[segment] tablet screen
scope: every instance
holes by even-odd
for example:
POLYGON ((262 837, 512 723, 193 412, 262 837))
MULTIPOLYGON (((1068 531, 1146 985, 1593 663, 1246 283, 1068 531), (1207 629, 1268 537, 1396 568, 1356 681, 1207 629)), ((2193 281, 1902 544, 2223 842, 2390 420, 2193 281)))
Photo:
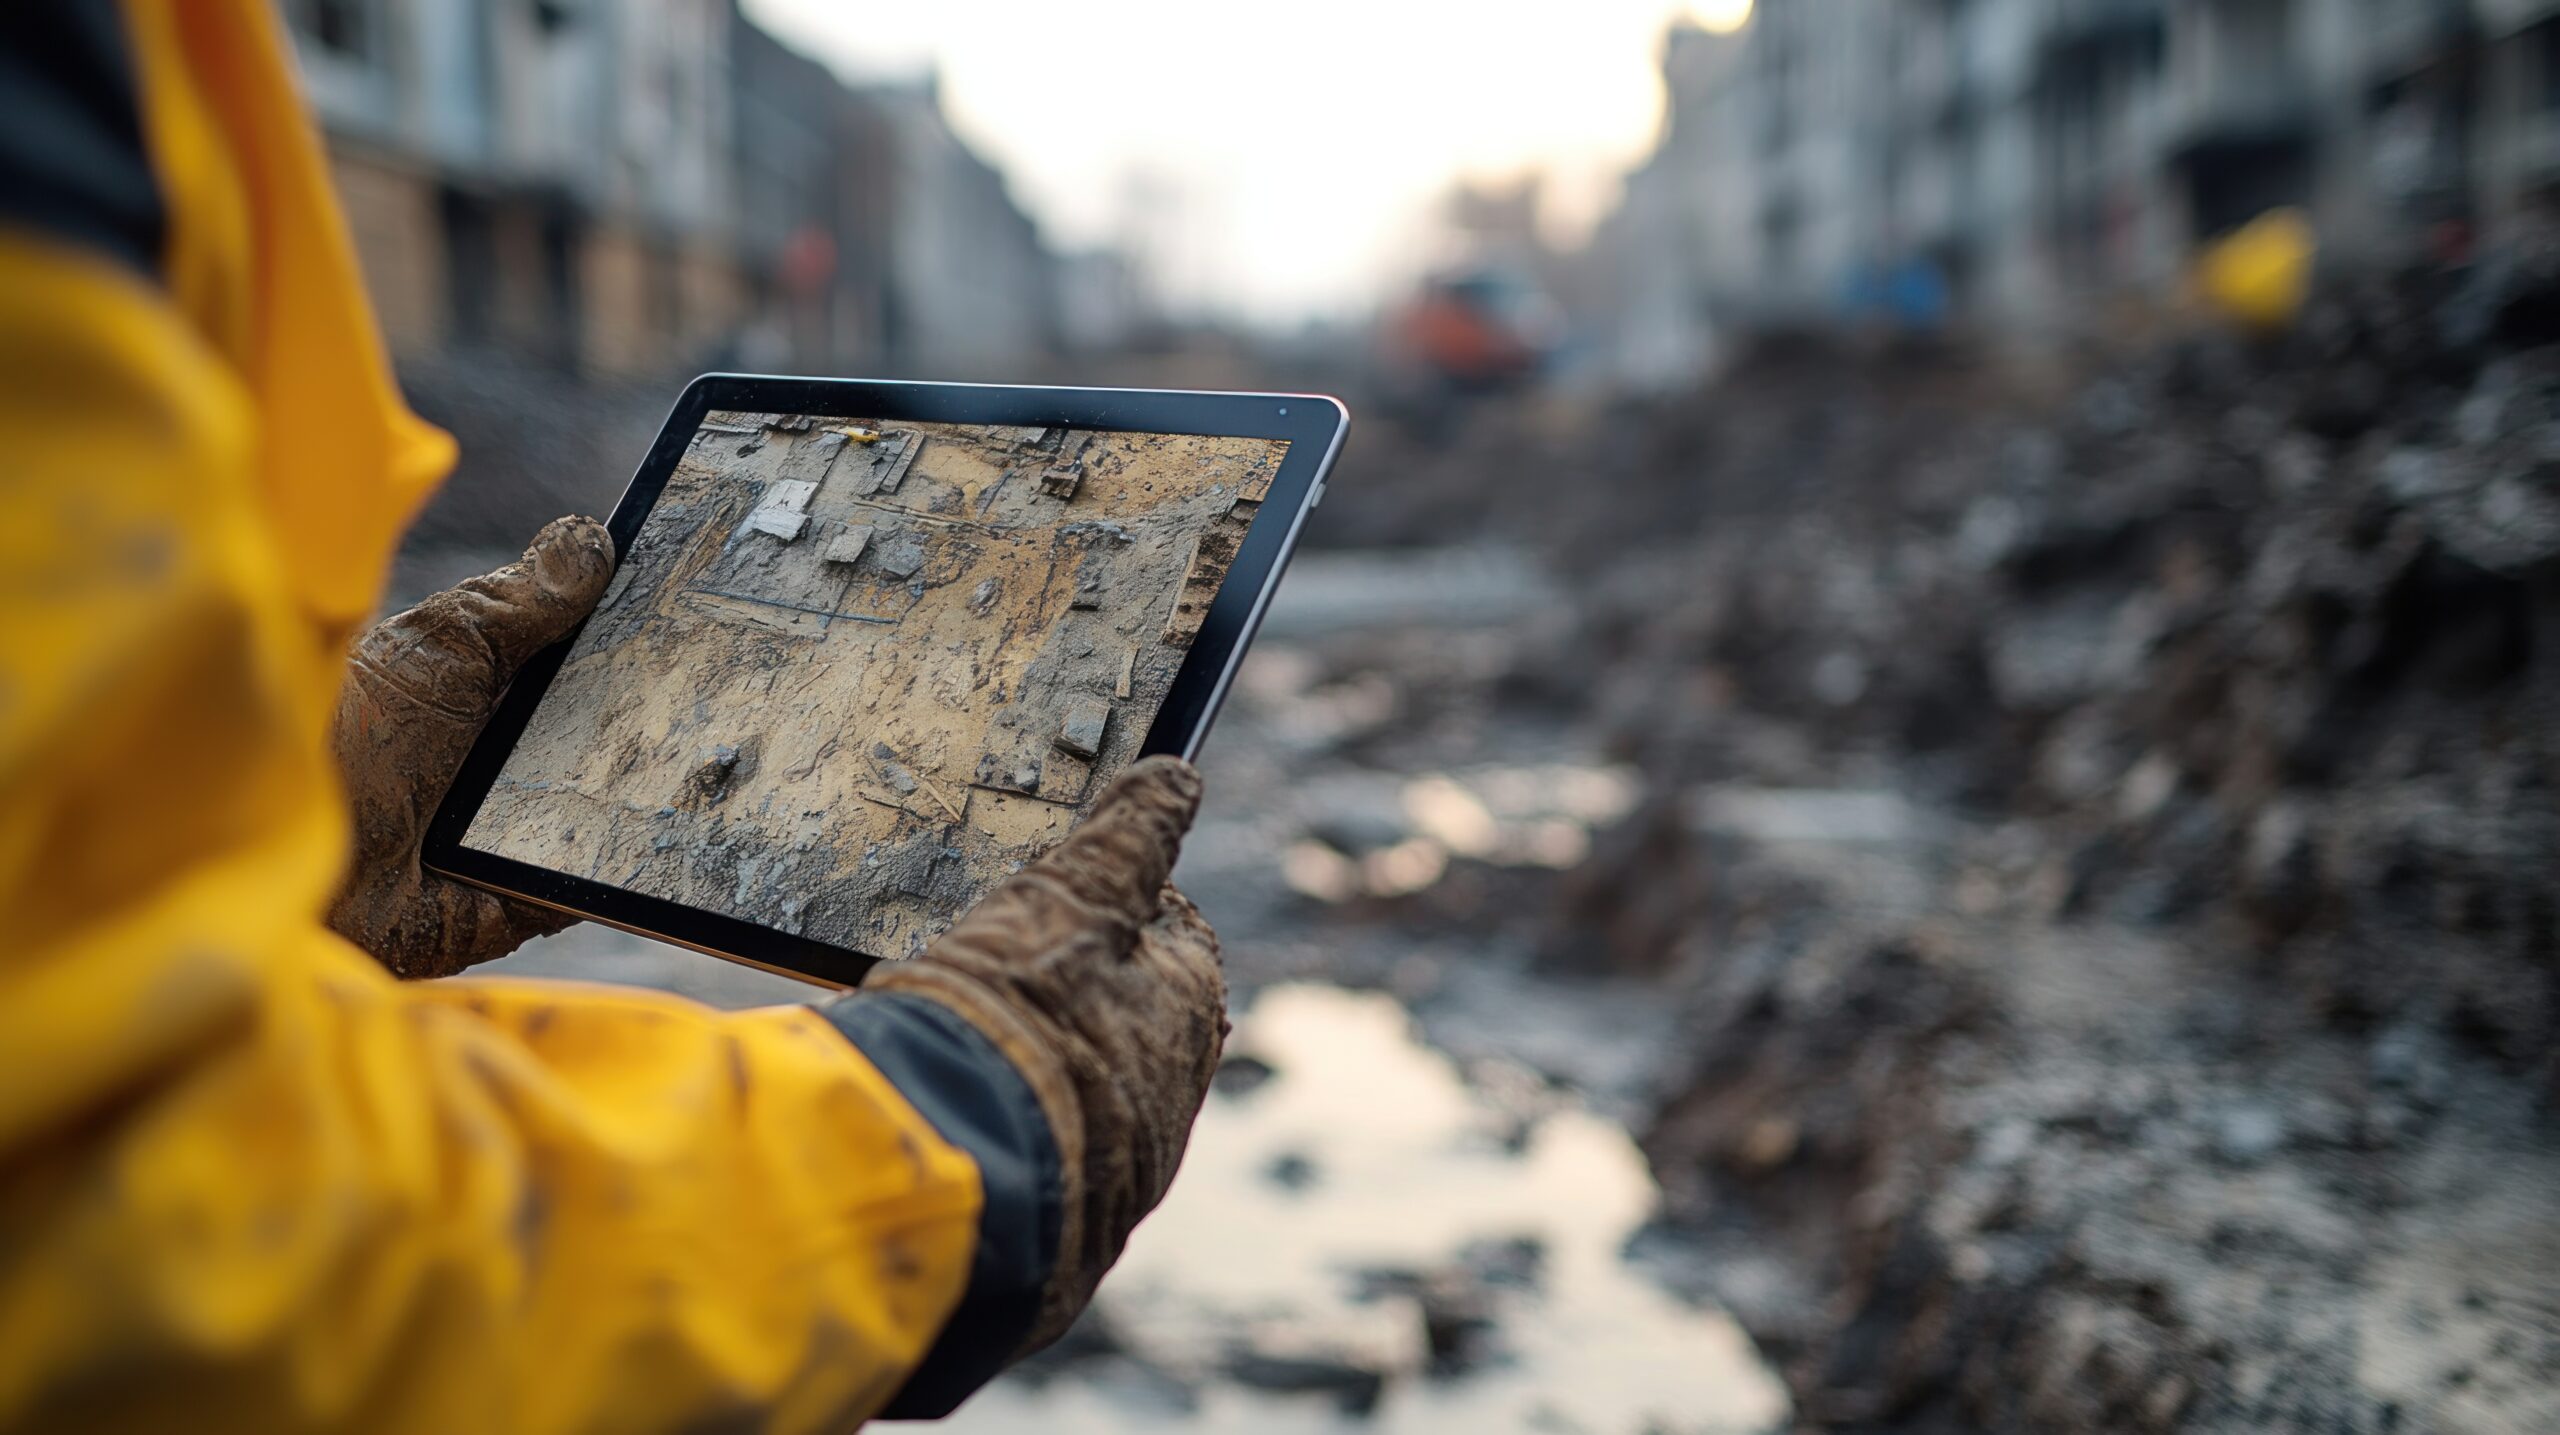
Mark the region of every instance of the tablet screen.
POLYGON ((1285 440, 714 411, 705 416, 461 839, 468 848, 884 957, 910 956, 1008 875, 1056 843, 1138 751, 1289 447, 1285 440))

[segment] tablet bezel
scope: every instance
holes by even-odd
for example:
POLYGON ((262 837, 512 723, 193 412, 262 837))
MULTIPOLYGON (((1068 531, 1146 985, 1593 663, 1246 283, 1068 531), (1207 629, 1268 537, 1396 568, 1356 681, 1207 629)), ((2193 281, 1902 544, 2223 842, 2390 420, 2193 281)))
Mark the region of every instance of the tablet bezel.
MULTIPOLYGON (((710 374, 695 379, 682 393, 608 521, 618 554, 628 551, 703 417, 713 410, 874 418, 894 422, 1052 427, 1287 440, 1283 462, 1138 752, 1195 757, 1315 503, 1347 429, 1348 414, 1339 401, 1323 395, 1015 386, 710 374)), ((879 957, 466 847, 461 840, 579 634, 575 632, 525 663, 469 754, 429 825, 420 853, 427 869, 533 903, 754 967, 829 986, 854 986, 879 957)))

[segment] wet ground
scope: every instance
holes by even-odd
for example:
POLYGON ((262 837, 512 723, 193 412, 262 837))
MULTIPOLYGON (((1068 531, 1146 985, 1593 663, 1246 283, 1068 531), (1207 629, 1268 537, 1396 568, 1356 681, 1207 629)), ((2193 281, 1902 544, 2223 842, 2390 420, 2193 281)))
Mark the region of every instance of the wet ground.
MULTIPOLYGON (((1702 1284, 1642 1235, 1659 1196, 1626 1127, 1648 1109, 1678 1014, 1648 985, 1538 974, 1534 898, 1636 799, 1631 775, 1593 761, 1587 734, 1533 704, 1490 700, 1514 646, 1559 606, 1555 587, 1532 563, 1496 549, 1307 557, 1293 570, 1203 758, 1211 796, 1176 876, 1222 931, 1237 1011, 1230 1054, 1172 1194, 1138 1233, 1088 1319, 1056 1349, 991 1388, 951 1423, 962 1430, 1751 1431, 1785 1423, 1784 1392, 1723 1311, 1670 1293, 1702 1284)), ((732 1005, 805 998, 797 984, 590 926, 530 947, 493 970, 640 981, 732 1005)))
MULTIPOLYGON (((1704 1428, 1760 1422, 1756 1378, 1717 1362, 1716 1309, 1657 1302, 1656 1286, 1722 1302, 1784 1371, 1805 1428, 2291 1431, 2559 1430, 2554 995, 2560 646, 2560 260, 2530 254, 2327 293, 2282 340, 2206 334, 2015 361, 1993 349, 1772 340, 1700 392, 1643 404, 1525 395, 1423 436, 1367 420, 1310 540, 1455 546, 1302 564, 1204 757, 1212 794, 1179 876, 1225 934, 1244 1054, 1204 1116, 1199 1157, 1087 1328, 970 1412, 996 1429, 1199 1427, 1704 1428), (1637 1131, 1661 1193, 1576 1136, 1637 1131), (1550 1139, 1583 1186, 1521 1206, 1474 1203, 1543 1186, 1550 1139), (1593 1350, 1638 1352, 1636 1377, 1582 1363, 1593 1350), (1406 1103, 1447 1119, 1395 1126, 1406 1103)), ((458 547, 596 501, 539 480, 584 469, 498 437, 469 443, 519 462, 528 483, 457 483, 401 572, 412 590, 489 566, 458 547)), ((520 965, 651 980, 738 1002, 796 994, 719 965, 582 932, 520 965)))

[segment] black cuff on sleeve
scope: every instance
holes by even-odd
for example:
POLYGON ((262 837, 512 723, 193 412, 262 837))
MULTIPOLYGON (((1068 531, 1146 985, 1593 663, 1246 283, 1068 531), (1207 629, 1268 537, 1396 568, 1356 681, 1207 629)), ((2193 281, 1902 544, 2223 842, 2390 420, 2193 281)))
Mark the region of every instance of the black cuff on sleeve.
POLYGON ((936 1341, 878 1418, 927 1419, 946 1415, 1001 1370, 1032 1327, 1043 1290, 1056 1263, 1062 1220, 1062 1167, 1055 1137, 1026 1080, 988 1039, 966 1020, 935 1001, 905 994, 854 995, 818 1008, 946 1140, 968 1154, 979 1167, 984 1196, 972 1268, 963 1297, 936 1341))

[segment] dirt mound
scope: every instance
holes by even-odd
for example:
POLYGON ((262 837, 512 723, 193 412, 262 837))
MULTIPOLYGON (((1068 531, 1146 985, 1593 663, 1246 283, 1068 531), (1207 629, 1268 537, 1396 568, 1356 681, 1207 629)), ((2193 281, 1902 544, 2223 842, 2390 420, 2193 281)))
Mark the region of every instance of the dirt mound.
POLYGON ((1801 1285, 1737 1280, 1719 1291, 1785 1362, 1810 1423, 1839 1428, 2549 1428, 2560 1325, 2529 1274, 2559 1257, 2560 1096, 2560 360, 2551 269, 2518 259, 2474 271, 2403 276, 2325 295, 2291 337, 2263 348, 2212 335, 2098 363, 2055 393, 1953 354, 1864 357, 1798 348, 1740 368, 1681 412, 1623 416, 1600 510, 1550 542, 1589 595, 1583 623, 1531 664, 1524 685, 1587 695, 1654 796, 1565 886, 1547 962, 1650 975, 1682 990, 1697 1036, 1649 1143, 1682 1220, 1756 1270, 1774 1249, 1801 1285))

